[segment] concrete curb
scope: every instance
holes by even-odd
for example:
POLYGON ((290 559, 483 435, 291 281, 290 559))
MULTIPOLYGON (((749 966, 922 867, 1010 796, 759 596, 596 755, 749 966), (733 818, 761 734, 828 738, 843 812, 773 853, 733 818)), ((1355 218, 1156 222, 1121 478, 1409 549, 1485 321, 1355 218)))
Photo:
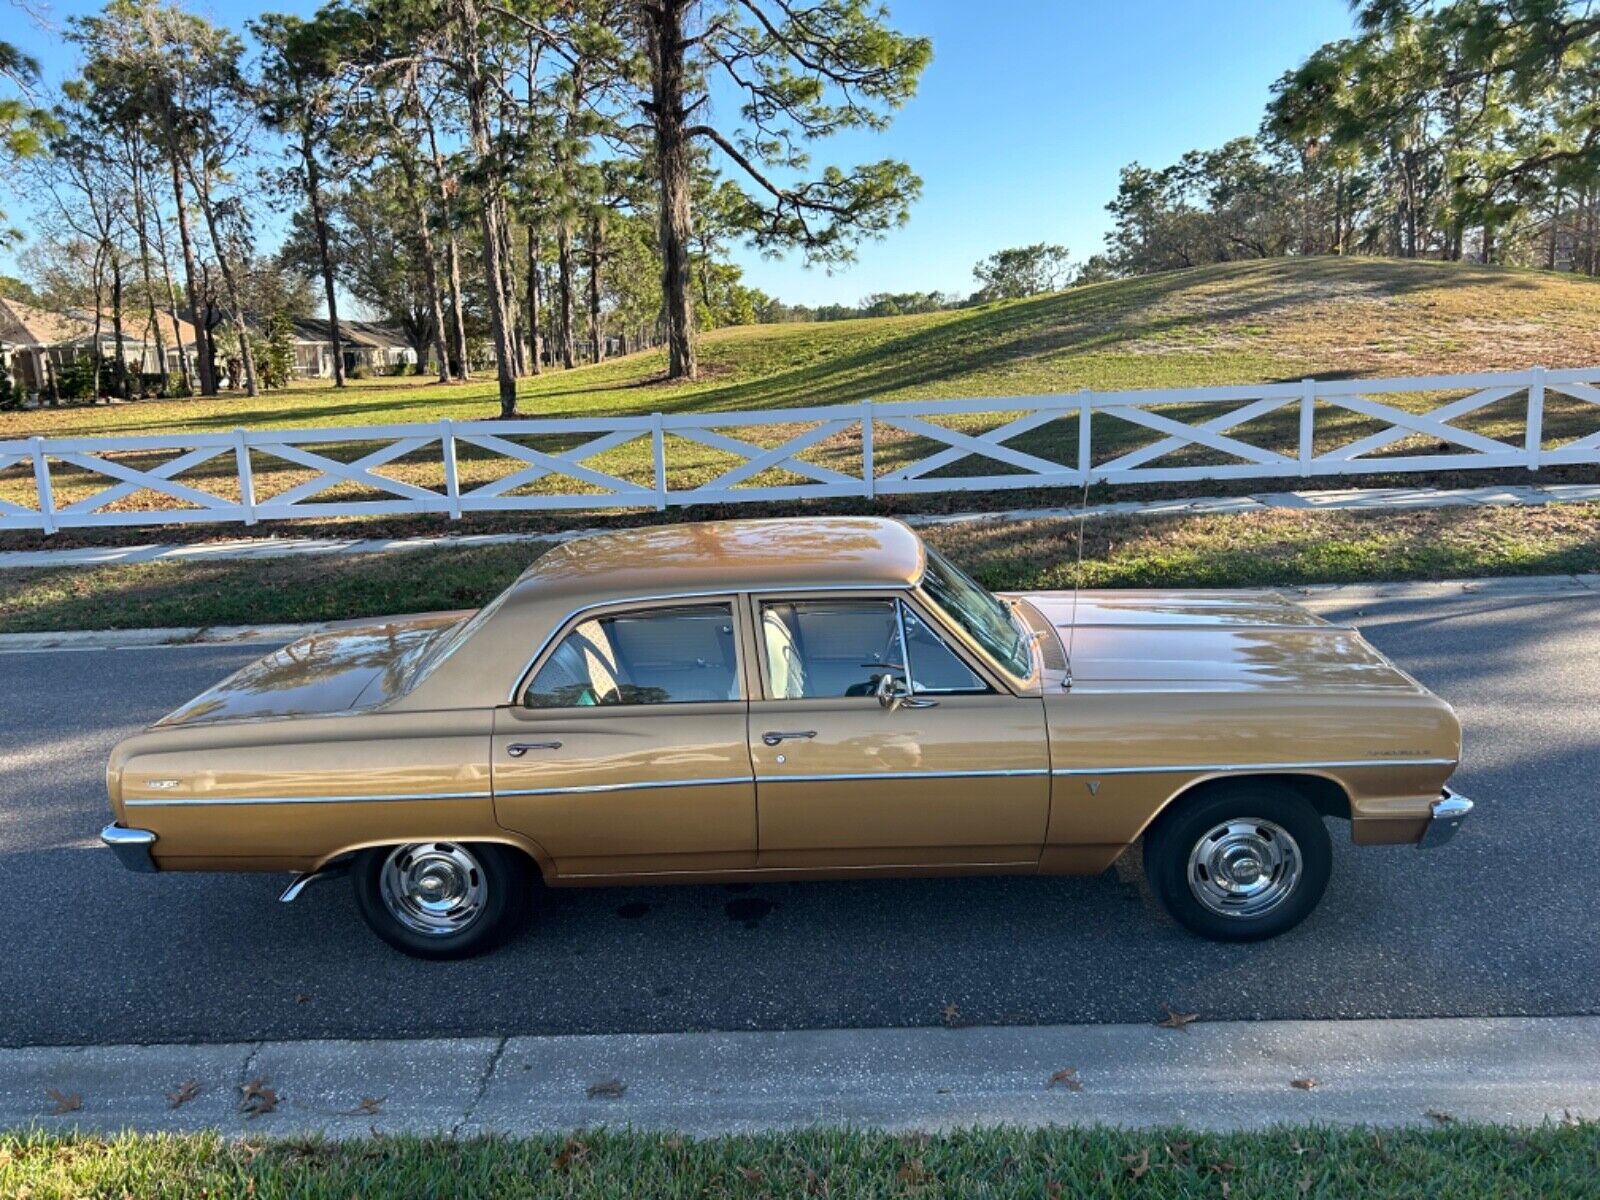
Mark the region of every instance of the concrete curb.
MULTIPOLYGON (((58 631, 0 634, 0 653, 112 650, 190 646, 233 645, 279 647, 304 636, 335 628, 380 623, 393 617, 374 616, 325 622, 244 626, 181 627, 120 630, 58 631)), ((1399 581, 1350 584, 1290 585, 1274 589, 1313 609, 1331 607, 1342 608, 1383 601, 1441 600, 1476 595, 1509 599, 1561 596, 1586 597, 1600 595, 1600 575, 1553 575, 1441 581, 1399 581)), ((1261 591, 1256 589, 1183 589, 1202 592, 1261 591)))
POLYGON ((373 1133, 527 1134, 605 1125, 676 1131, 699 1136, 825 1124, 934 1131, 979 1124, 1109 1124, 1133 1128, 1177 1124, 1213 1130, 1259 1129, 1284 1122, 1408 1126, 1457 1119, 1520 1125, 1600 1115, 1600 1017, 1196 1023, 1178 1030, 1145 1025, 886 1029, 370 1041, 269 1042, 195 1046, 118 1046, 0 1049, 0 1126, 95 1131, 216 1129, 229 1134, 364 1136, 373 1133), (275 1093, 274 1111, 251 1117, 240 1111, 241 1087, 254 1081, 275 1093), (51 1092, 80 1106, 61 1114, 51 1092), (173 1103, 188 1082, 193 1098, 173 1103))
MULTIPOLYGON (((383 539, 271 537, 188 544, 162 544, 0 552, 0 569, 84 567, 153 562, 181 562, 383 553, 435 549, 457 549, 519 543, 559 543, 608 530, 592 528, 549 533, 517 533, 383 539)), ((1142 502, 1122 502, 1091 506, 1083 514, 1090 518, 1123 515, 1199 515, 1265 511, 1276 508, 1323 511, 1340 509, 1401 510, 1452 507, 1540 506, 1549 504, 1600 501, 1600 484, 1552 484, 1453 489, 1409 488, 1313 490, 1142 502)), ((1077 519, 1081 511, 1074 506, 935 515, 915 514, 901 518, 916 528, 971 523, 1077 519)))

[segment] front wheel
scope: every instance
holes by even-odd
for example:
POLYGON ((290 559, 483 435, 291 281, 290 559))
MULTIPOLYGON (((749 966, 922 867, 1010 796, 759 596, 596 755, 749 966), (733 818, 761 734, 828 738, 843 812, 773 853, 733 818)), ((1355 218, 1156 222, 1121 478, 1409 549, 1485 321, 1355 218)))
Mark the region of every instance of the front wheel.
POLYGON ((462 958, 485 951, 506 938, 527 915, 531 905, 529 867, 522 855, 507 847, 491 844, 442 842, 438 841, 369 849, 358 859, 352 872, 358 908, 371 928, 389 944, 409 954, 430 959, 462 958))
POLYGON ((1201 936, 1223 941, 1255 941, 1277 936, 1303 921, 1319 903, 1331 874, 1331 841, 1320 815, 1310 803, 1292 789, 1268 783, 1248 782, 1217 788, 1164 812, 1146 836, 1144 851, 1145 872, 1156 898, 1176 920, 1201 936))

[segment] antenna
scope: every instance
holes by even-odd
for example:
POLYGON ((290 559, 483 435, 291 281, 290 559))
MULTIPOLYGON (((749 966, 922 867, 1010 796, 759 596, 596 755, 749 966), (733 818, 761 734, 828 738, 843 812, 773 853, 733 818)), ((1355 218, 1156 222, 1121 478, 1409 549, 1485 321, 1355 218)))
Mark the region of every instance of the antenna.
POLYGON ((1077 547, 1077 559, 1066 653, 1067 661, 1066 673, 1062 683, 1063 690, 1070 691, 1073 681, 1072 672, 1078 602, 1083 570, 1083 554, 1088 492, 1090 484, 1090 474, 1085 465, 1082 497, 1080 508, 1077 547))

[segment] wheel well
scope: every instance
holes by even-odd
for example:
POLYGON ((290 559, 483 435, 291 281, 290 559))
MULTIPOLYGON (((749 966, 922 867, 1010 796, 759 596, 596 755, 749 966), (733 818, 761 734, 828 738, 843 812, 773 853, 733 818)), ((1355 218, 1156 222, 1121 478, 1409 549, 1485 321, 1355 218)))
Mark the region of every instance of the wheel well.
POLYGON ((1258 773, 1243 775, 1230 775, 1204 780, 1190 786, 1172 797, 1163 808, 1160 815, 1173 811, 1177 805, 1198 796, 1206 795, 1243 781, 1272 783, 1291 789, 1308 801, 1321 816, 1350 820, 1351 806, 1348 794, 1340 783, 1324 776, 1289 773, 1258 773))

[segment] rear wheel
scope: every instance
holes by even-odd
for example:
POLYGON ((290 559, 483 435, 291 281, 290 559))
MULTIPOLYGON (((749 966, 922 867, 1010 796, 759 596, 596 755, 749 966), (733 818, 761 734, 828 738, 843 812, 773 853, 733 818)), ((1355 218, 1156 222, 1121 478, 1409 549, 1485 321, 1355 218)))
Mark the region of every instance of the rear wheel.
POLYGON ((1331 841, 1318 811, 1293 789, 1267 782, 1245 782, 1213 788, 1166 811, 1146 835, 1144 852, 1145 872, 1156 897, 1173 917, 1194 932, 1218 941, 1253 941, 1273 937, 1297 925, 1317 906, 1331 876, 1331 841))
POLYGON ((530 870, 526 858, 510 848, 493 844, 434 841, 375 848, 362 853, 352 872, 358 906, 370 927, 385 941, 408 954, 431 959, 463 958, 481 952, 501 942, 527 917, 531 904, 530 870))

